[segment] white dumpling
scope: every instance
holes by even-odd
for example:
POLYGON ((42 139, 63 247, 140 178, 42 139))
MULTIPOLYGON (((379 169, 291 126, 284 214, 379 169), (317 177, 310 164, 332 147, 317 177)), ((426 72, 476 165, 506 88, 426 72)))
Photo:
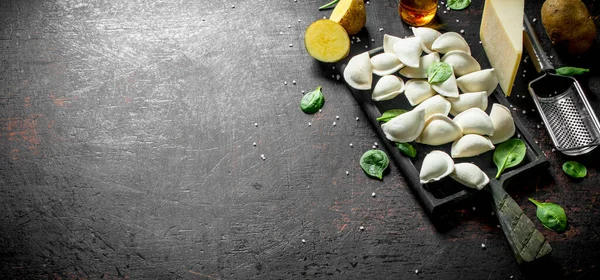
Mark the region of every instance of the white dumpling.
POLYGON ((348 85, 355 89, 362 90, 367 90, 371 89, 372 81, 372 67, 370 57, 368 52, 364 52, 351 58, 348 63, 343 73, 344 79, 348 85))
POLYGON ((435 91, 431 87, 427 80, 421 79, 411 79, 406 82, 405 87, 405 91, 404 93, 411 106, 415 106, 427 99, 435 95, 435 91))
POLYGON ((412 67, 405 67, 400 70, 399 74, 405 77, 410 78, 427 78, 427 74, 426 69, 432 64, 440 61, 439 53, 435 52, 420 57, 419 67, 416 68, 412 67))
POLYGON ((420 62, 420 58, 422 51, 420 39, 416 37, 411 37, 402 39, 394 43, 393 48, 395 53, 400 61, 405 65, 409 67, 413 67, 415 68, 419 67, 420 62))
POLYGON ((434 29, 426 27, 412 27, 413 34, 421 40, 421 45, 423 50, 427 53, 432 53, 433 51, 431 47, 433 43, 438 37, 442 35, 443 34, 434 29))
POLYGON ((451 104, 450 114, 455 116, 464 111, 471 108, 478 108, 485 111, 488 105, 488 97, 487 92, 483 91, 478 92, 464 93, 455 98, 446 98, 451 104))
POLYGON ((457 84, 461 91, 466 92, 472 92, 485 91, 489 95, 495 90, 498 84, 498 80, 495 74, 494 68, 490 68, 470 73, 460 77, 457 80, 457 84))
POLYGON ((386 136, 390 141, 399 142, 410 142, 416 139, 423 129, 424 125, 424 110, 413 110, 393 118, 389 121, 381 125, 383 131, 386 136))
POLYGON ((448 175, 458 182, 468 187, 478 189, 476 190, 481 190, 484 186, 488 184, 490 180, 488 176, 476 165, 471 163, 455 163, 453 172, 448 175))
POLYGON ((379 76, 389 75, 399 70, 404 66, 397 57, 394 53, 384 53, 386 52, 375 55, 371 58, 372 70, 373 68, 373 73, 379 76))
POLYGON ((490 139, 494 145, 505 141, 511 138, 515 133, 516 129, 512 115, 508 108, 498 103, 494 103, 490 112, 490 118, 492 122, 494 128, 494 132, 490 139))
POLYGON ((427 154, 423 160, 419 175, 421 184, 424 184, 432 182, 438 181, 447 176, 454 170, 454 163, 451 157, 447 153, 438 150, 434 150, 427 154))
POLYGON ((496 147, 492 143, 490 139, 484 136, 479 135, 475 134, 466 134, 461 137, 452 144, 451 149, 451 154, 452 158, 460 158, 476 156, 488 151, 492 150, 496 147))
POLYGON ((423 101, 417 106, 412 110, 424 110, 425 114, 425 118, 426 120, 430 117, 435 114, 441 114, 447 116, 450 110, 450 103, 445 98, 440 95, 435 95, 423 101))
POLYGON ((404 91, 404 84, 403 80, 393 75, 386 75, 381 77, 375 86, 372 95, 372 99, 376 101, 380 101, 392 99, 404 91))
POLYGON ((431 49, 440 53, 447 53, 451 51, 458 50, 463 51, 470 55, 471 53, 469 46, 465 39, 459 34, 455 32, 446 32, 437 38, 433 43, 431 49))
POLYGON ((493 124, 489 115, 479 108, 470 108, 455 116, 453 120, 460 127, 463 134, 493 135, 494 131, 493 124))
POLYGON ((441 61, 449 64, 453 66, 454 74, 459 77, 469 73, 481 70, 480 64, 469 54, 463 51, 458 50, 454 50, 447 53, 441 58, 441 61))
POLYGON ((459 95, 459 91, 457 85, 457 81, 455 76, 453 72, 452 74, 449 78, 444 81, 440 83, 435 83, 431 84, 432 88, 438 93, 446 97, 458 97, 459 95))
POLYGON ((454 123, 451 119, 444 115, 440 114, 434 114, 425 121, 424 127, 421 133, 415 140, 416 142, 428 145, 435 146, 446 144, 454 141, 462 137, 462 133, 459 126, 454 123))
POLYGON ((394 36, 386 34, 384 34, 383 39, 383 49, 385 53, 391 53, 395 54, 394 50, 393 45, 400 40, 401 40, 401 38, 394 36))

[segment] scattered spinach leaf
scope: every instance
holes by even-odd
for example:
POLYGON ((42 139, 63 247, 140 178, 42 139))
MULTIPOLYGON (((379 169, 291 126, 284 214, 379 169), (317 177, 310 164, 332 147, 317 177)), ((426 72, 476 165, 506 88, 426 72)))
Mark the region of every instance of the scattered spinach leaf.
POLYGON ((534 200, 536 199, 529 198, 529 201, 536 205, 537 209, 536 214, 537 217, 542 223, 546 228, 560 232, 565 231, 567 224, 567 218, 564 209, 559 205, 554 203, 548 202, 541 202, 534 200))
POLYGON ((555 69, 556 74, 562 75, 565 76, 569 76, 580 75, 588 72, 591 70, 587 69, 574 67, 563 67, 555 69))
POLYGON ((447 7, 448 7, 453 10, 462 10, 468 7, 471 3, 471 1, 469 0, 448 0, 447 3, 447 7))
POLYGON ((443 62, 438 62, 431 64, 426 70, 428 79, 428 83, 432 84, 435 83, 440 83, 445 81, 449 78, 450 78, 453 72, 451 65, 447 63, 443 62))
POLYGON ((327 9, 334 8, 339 1, 340 0, 334 0, 324 5, 319 7, 319 10, 323 10, 327 9))
POLYGON ((392 110, 385 111, 381 116, 376 119, 377 121, 386 122, 390 120, 395 117, 407 112, 407 110, 401 109, 390 109, 392 110))
POLYGON ((325 101, 323 93, 321 91, 321 87, 320 85, 317 89, 306 94, 302 97, 300 107, 305 113, 312 114, 318 112, 319 108, 320 110, 324 104, 325 101))
POLYGON ((578 162, 574 161, 566 161, 562 166, 563 171, 570 176, 576 178, 582 178, 586 176, 587 174, 587 170, 585 166, 578 162))
POLYGON ((413 158, 416 156, 417 152, 414 146, 408 143, 396 143, 396 145, 401 152, 403 154, 409 157, 413 158))
POLYGON ((389 160, 387 156, 384 152, 380 150, 374 149, 375 150, 370 150, 364 153, 360 159, 360 165, 363 170, 370 176, 375 177, 382 180, 383 175, 383 171, 387 168, 389 164, 389 160))
POLYGON ((526 147, 523 141, 517 138, 513 138, 508 140, 497 146, 493 154, 493 160, 498 169, 498 171, 495 178, 499 178, 500 174, 507 168, 513 167, 521 163, 524 158, 526 154, 526 147))

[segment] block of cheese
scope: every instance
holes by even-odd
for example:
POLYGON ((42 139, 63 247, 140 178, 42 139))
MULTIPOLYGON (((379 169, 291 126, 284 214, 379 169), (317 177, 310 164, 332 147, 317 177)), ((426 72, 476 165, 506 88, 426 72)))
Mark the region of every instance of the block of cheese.
POLYGON ((523 45, 523 30, 524 0, 486 0, 484 8, 480 30, 480 38, 486 54, 491 65, 495 70, 500 86, 506 96, 510 95, 522 55, 523 45))

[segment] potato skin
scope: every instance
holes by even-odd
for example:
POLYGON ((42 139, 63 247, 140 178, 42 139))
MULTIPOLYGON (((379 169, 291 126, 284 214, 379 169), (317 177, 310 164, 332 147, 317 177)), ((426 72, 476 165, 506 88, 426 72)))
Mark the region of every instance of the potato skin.
POLYGON ((541 14, 541 19, 547 33, 554 45, 561 43, 565 45, 569 53, 576 54, 580 54, 585 52, 591 47, 596 35, 596 27, 584 3, 579 0, 548 0, 543 3, 541 14))

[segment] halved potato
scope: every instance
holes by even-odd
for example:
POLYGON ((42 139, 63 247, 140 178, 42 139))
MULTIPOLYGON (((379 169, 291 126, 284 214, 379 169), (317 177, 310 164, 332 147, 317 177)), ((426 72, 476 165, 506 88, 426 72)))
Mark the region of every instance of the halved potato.
POLYGON ((345 58, 349 54, 350 48, 350 39, 345 29, 340 24, 328 19, 321 19, 314 22, 306 29, 304 39, 305 47, 308 53, 314 58, 322 62, 332 63, 337 62, 345 58))

